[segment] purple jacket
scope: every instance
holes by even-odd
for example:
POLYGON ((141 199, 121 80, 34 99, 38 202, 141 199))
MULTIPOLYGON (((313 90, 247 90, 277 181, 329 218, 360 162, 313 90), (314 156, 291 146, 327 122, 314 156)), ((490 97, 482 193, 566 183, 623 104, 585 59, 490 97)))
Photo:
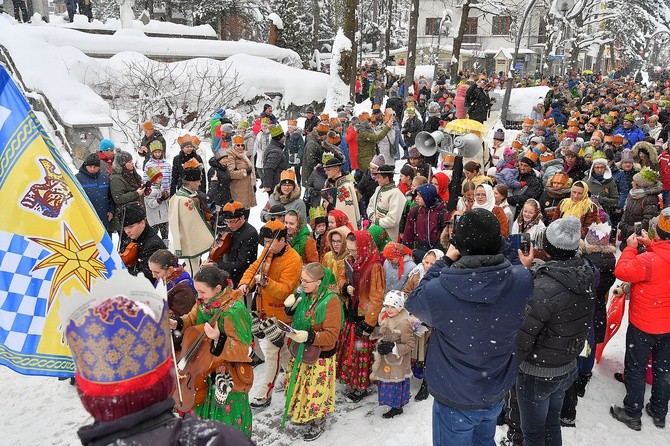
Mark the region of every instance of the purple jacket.
POLYGON ((415 206, 411 208, 408 214, 403 235, 403 244, 413 249, 429 250, 435 248, 444 250, 440 243, 440 235, 446 224, 451 218, 451 214, 446 208, 446 202, 440 201, 431 208, 423 206, 415 206))

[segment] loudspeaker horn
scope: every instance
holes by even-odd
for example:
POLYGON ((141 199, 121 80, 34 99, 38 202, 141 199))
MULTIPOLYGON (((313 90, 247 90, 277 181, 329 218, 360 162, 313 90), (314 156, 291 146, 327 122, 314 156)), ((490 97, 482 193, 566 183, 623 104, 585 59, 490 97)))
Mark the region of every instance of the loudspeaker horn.
POLYGON ((424 131, 418 133, 415 139, 415 144, 420 153, 424 156, 429 157, 433 155, 437 152, 442 141, 444 137, 444 132, 438 130, 431 133, 424 131))
POLYGON ((454 136, 453 141, 453 147, 450 151, 454 155, 466 158, 471 158, 475 157, 483 150, 482 141, 478 136, 472 133, 466 133, 466 134, 454 136))

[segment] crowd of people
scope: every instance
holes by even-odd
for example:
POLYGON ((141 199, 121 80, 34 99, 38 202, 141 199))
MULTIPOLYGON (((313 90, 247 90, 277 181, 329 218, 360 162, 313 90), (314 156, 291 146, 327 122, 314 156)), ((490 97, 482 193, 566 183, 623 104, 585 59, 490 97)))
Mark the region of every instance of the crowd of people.
POLYGON ((109 233, 119 232, 119 251, 130 273, 167 286, 172 335, 178 355, 185 330, 199 325, 211 343, 210 353, 216 360, 203 400, 186 412, 230 425, 251 438, 253 414, 282 399, 283 420, 303 426, 303 440, 314 441, 326 430, 328 415, 336 410, 336 390, 355 403, 376 393, 386 419, 400 416, 411 399, 411 380, 420 382, 415 402, 433 396, 433 444, 489 444, 499 423, 510 426, 504 444, 560 444, 561 428, 577 426, 576 403, 587 391, 597 344, 605 342, 607 298, 617 279, 630 291, 630 312, 624 373, 616 376, 627 386, 623 406, 611 406, 611 416, 638 431, 644 409, 657 427, 664 427, 670 393, 670 300, 666 291, 670 214, 663 209, 670 198, 670 150, 665 142, 670 131, 670 83, 642 87, 632 80, 588 79, 576 75, 555 80, 546 98, 540 98, 518 132, 496 129, 486 165, 444 152, 424 158, 414 141, 419 131, 435 131, 450 119, 468 116, 485 121, 489 106, 485 74, 456 88, 453 114, 430 93, 431 86, 419 80, 415 96, 375 90, 372 111, 353 116, 351 107, 343 107, 332 115, 305 108, 303 126, 289 119, 285 131, 268 103, 256 120, 232 122, 220 108, 211 117, 212 158, 204 162, 195 134, 178 137, 180 150, 171 163, 165 159, 166 141, 150 120, 142 125, 143 137, 135 155, 118 149, 107 139, 84 161, 77 176, 109 233), (645 374, 649 362, 653 375, 651 401, 644 406, 645 374), (259 228, 249 222, 250 208, 262 206, 259 228), (263 375, 254 376, 254 368, 265 363, 263 375), (616 262, 617 243, 623 254, 616 262))

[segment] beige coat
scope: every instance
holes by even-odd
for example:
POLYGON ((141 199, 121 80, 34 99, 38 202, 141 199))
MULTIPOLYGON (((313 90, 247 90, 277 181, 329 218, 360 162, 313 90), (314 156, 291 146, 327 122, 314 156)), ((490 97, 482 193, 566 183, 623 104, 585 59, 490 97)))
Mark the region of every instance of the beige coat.
POLYGON ((254 189, 256 180, 253 165, 246 155, 247 154, 239 153, 234 149, 229 151, 228 164, 228 169, 231 178, 230 189, 233 200, 239 201, 247 210, 257 205, 254 189))
POLYGON ((383 186, 378 186, 370 200, 368 206, 367 211, 371 224, 376 224, 385 229, 392 241, 398 242, 399 226, 406 201, 404 194, 393 184, 383 186))
POLYGON ((384 382, 401 382, 412 376, 411 365, 411 355, 415 342, 415 336, 413 332, 411 319, 409 313, 404 309, 394 318, 387 317, 383 310, 379 317, 379 325, 370 337, 371 341, 377 339, 396 343, 397 354, 392 352, 386 355, 381 355, 375 351, 374 356, 374 362, 369 380, 376 380, 384 382))

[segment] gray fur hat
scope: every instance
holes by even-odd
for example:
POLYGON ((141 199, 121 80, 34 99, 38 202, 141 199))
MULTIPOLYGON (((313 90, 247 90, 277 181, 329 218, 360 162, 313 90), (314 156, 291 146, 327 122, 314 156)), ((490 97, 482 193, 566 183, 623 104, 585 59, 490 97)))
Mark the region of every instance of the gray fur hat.
POLYGON ((547 228, 544 235, 544 246, 545 250, 551 257, 558 258, 569 258, 573 257, 579 247, 579 243, 581 238, 581 221, 575 217, 571 216, 558 219, 551 223, 547 228))

